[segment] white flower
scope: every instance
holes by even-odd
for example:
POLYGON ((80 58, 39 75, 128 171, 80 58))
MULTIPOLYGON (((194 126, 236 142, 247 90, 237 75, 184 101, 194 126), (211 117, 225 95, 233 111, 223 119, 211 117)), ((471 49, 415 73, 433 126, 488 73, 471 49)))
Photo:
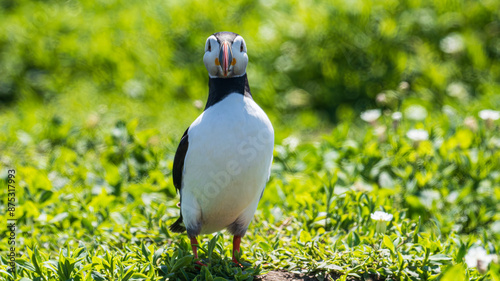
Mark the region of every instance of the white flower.
POLYGON ((500 138, 494 137, 493 137, 489 140, 489 144, 498 148, 500 148, 500 138))
POLYGON ((369 110, 362 112, 360 116, 362 120, 371 123, 377 120, 381 115, 381 110, 379 109, 371 109, 373 110, 369 110))
POLYGON ((452 106, 446 105, 444 106, 443 106, 442 110, 444 114, 446 114, 451 120, 451 118, 455 118, 457 116, 457 112, 456 111, 452 106))
POLYGON ((423 191, 422 191, 419 197, 422 204, 429 209, 431 209, 433 204, 435 201, 439 203, 441 198, 441 196, 439 192, 434 190, 425 190, 423 191))
POLYGON ((428 140, 429 136, 428 132, 426 130, 420 129, 413 129, 409 131, 406 134, 408 138, 414 141, 421 141, 428 140))
POLYGON ((198 109, 202 109, 203 107, 203 102, 200 100, 198 99, 193 101, 193 106, 198 109))
POLYGON ((89 115, 86 121, 86 127, 89 128, 95 128, 99 123, 100 119, 98 114, 94 113, 93 113, 89 115))
POLYGON ((388 222, 392 220, 393 216, 392 214, 386 213, 382 211, 377 211, 373 213, 372 212, 371 217, 372 219, 377 221, 381 221, 388 222))
POLYGON ((475 132, 478 128, 478 125, 476 119, 473 117, 469 116, 464 119, 464 125, 470 129, 475 132))
POLYGON ((487 109, 479 112, 479 117, 484 120, 491 120, 495 121, 499 119, 500 119, 500 111, 490 110, 491 109, 487 109))
POLYGON ((481 247, 473 247, 472 249, 471 247, 465 257, 465 261, 469 268, 473 268, 476 267, 480 273, 486 273, 489 263, 497 256, 493 255, 488 255, 485 249, 481 247))
POLYGON ((379 233, 385 233, 386 231, 387 226, 387 222, 391 221, 393 217, 393 215, 381 211, 377 211, 371 214, 371 218, 377 222, 376 227, 376 232, 379 233))
POLYGON ((382 142, 386 140, 386 133, 387 127, 385 126, 379 126, 375 127, 375 133, 377 136, 380 142, 382 142))
POLYGON ((395 121, 399 121, 401 120, 403 116, 401 112, 394 112, 392 115, 392 119, 395 121))
POLYGON ((446 91, 449 96, 454 97, 460 99, 467 99, 469 95, 467 88, 467 87, 464 83, 458 82, 453 82, 447 86, 446 91))
POLYGON ((377 93, 376 100, 377 104, 379 104, 383 105, 387 104, 388 100, 387 95, 384 93, 379 93, 378 95, 377 93))
POLYGON ((398 85, 399 90, 404 91, 408 90, 410 88, 410 84, 406 81, 402 81, 399 85, 399 87, 398 85))
POLYGON ((132 79, 130 80, 129 80, 124 83, 122 88, 126 95, 127 95, 132 98, 141 98, 143 97, 145 93, 145 89, 143 83, 138 80, 132 79))
POLYGON ((290 150, 295 150, 298 145, 299 145, 300 141, 297 137, 293 136, 289 136, 283 140, 283 145, 285 145, 289 146, 290 150))
POLYGON ((423 106, 419 105, 412 105, 405 110, 405 115, 408 119, 420 121, 418 120, 424 120, 427 116, 427 111, 423 106))
POLYGON ((464 41, 461 35, 457 33, 452 33, 440 41, 440 47, 443 52, 451 54, 458 53, 464 50, 464 41))

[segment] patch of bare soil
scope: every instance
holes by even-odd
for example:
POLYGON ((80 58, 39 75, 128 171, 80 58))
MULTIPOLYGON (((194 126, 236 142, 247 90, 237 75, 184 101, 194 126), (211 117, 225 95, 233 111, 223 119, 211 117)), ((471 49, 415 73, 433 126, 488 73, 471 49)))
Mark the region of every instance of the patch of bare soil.
POLYGON ((296 274, 288 272, 282 271, 272 271, 264 275, 256 276, 253 281, 259 280, 260 281, 281 280, 294 280, 292 281, 298 280, 296 281, 302 280, 317 281, 318 279, 312 276, 308 276, 304 274, 296 274))

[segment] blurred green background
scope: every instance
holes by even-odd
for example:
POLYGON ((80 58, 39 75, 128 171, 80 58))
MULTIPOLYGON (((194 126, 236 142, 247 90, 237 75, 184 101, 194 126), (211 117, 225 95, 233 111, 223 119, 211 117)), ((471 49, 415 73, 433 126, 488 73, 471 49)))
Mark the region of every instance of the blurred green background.
MULTIPOLYGON (((247 72, 254 99, 268 113, 276 132, 273 172, 245 244, 257 241, 246 257, 268 269, 334 271, 343 274, 375 274, 391 276, 400 263, 395 255, 389 262, 378 246, 370 214, 381 209, 394 215, 387 234, 404 255, 399 258, 419 273, 406 273, 412 281, 439 275, 450 263, 460 264, 468 248, 478 243, 492 254, 500 252, 500 141, 498 117, 479 118, 482 109, 500 109, 500 1, 419 0, 397 1, 275 1, 173 1, 153 0, 49 1, 0 0, 0 166, 16 168, 20 177, 18 211, 23 262, 54 259, 62 246, 90 248, 84 270, 95 270, 92 258, 113 255, 123 257, 123 248, 140 249, 144 240, 154 253, 157 246, 173 257, 179 248, 189 249, 182 235, 171 235, 166 228, 178 214, 176 194, 170 178, 173 157, 181 134, 202 111, 208 92, 208 76, 202 61, 206 37, 217 31, 234 31, 246 39, 249 58, 247 72), (33 258, 25 246, 39 245, 42 258, 33 258), (372 108, 381 109, 371 121, 360 113, 372 108), (321 243, 322 256, 302 251, 301 246, 312 249, 321 243), (409 133, 410 129, 421 129, 426 137, 417 141, 409 133), (409 235, 427 242, 415 248, 409 235), (357 251, 356 263, 342 257, 357 251), (366 262, 367 257, 377 256, 384 263, 366 262), (393 118, 395 112, 402 112, 402 119, 393 118), (433 261, 428 259, 430 254, 441 255, 433 261)), ((145 273, 147 266, 140 258, 124 260, 124 266, 137 264, 145 273)), ((6 219, 5 206, 0 205, 0 217, 6 219)), ((0 179, 7 182, 7 173, 0 169, 0 179)), ((500 277, 498 261, 494 270, 500 277)), ((471 280, 482 280, 477 273, 471 280)))
POLYGON ((101 104, 112 104, 108 110, 119 117, 135 116, 178 133, 200 112, 192 106, 193 101, 206 99, 208 78, 202 60, 204 44, 207 37, 214 32, 226 30, 241 34, 246 39, 250 59, 248 71, 251 88, 258 102, 284 127, 321 128, 335 121, 353 118, 353 113, 375 106, 378 93, 388 94, 379 101, 379 106, 400 109, 404 95, 417 98, 431 109, 440 109, 444 104, 467 100, 490 100, 490 107, 498 106, 498 102, 490 99, 500 92, 500 1, 257 1, 79 1, 46 1, 2 0, 0 6, 0 99, 3 108, 26 104, 54 108, 59 116, 71 116, 84 121, 89 112, 98 112, 101 104))

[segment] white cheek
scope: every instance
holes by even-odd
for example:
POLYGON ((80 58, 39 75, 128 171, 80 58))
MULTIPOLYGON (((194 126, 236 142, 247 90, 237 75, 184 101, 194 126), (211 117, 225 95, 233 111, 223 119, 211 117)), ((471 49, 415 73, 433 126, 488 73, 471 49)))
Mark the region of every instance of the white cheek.
POLYGON ((210 76, 216 76, 219 68, 216 64, 215 66, 215 60, 217 56, 216 52, 206 52, 204 55, 203 60, 206 68, 210 76))
POLYGON ((246 68, 248 63, 248 57, 246 53, 242 53, 238 51, 236 54, 234 52, 233 58, 237 59, 236 60, 236 64, 233 67, 233 71, 234 75, 242 75, 246 72, 246 68))

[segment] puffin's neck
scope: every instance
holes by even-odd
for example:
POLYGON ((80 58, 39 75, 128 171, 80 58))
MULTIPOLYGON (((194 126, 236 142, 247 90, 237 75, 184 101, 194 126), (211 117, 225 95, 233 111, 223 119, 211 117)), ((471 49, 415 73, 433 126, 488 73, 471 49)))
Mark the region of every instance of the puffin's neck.
POLYGON ((231 93, 235 93, 243 95, 252 98, 250 90, 246 73, 243 75, 238 77, 228 78, 209 78, 209 94, 205 109, 206 110, 211 106, 222 100, 231 93))

